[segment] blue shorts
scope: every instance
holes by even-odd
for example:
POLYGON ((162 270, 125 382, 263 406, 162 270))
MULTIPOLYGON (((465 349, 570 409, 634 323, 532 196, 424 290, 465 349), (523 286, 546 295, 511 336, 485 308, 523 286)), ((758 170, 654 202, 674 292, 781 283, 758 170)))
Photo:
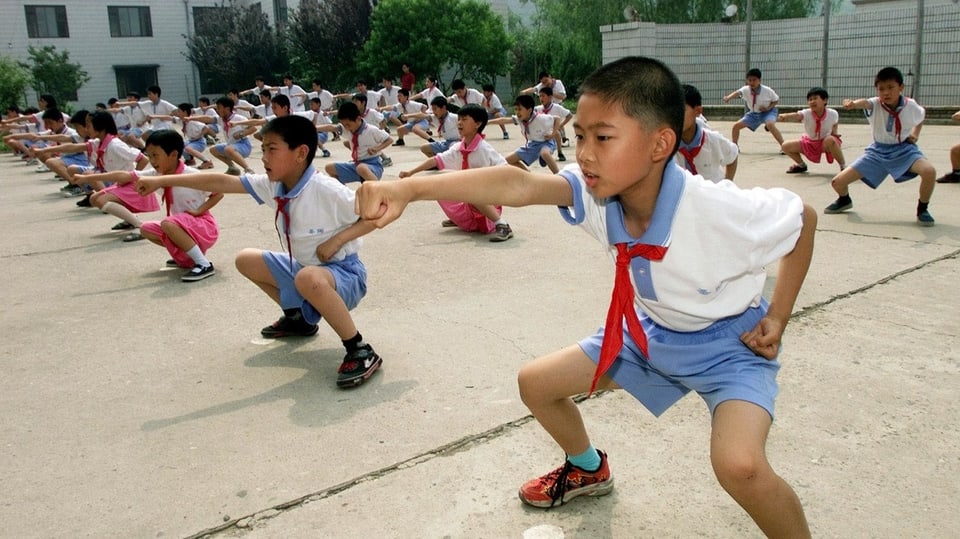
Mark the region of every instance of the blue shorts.
POLYGON ((185 146, 185 150, 189 148, 201 153, 206 150, 206 140, 202 137, 198 138, 198 139, 187 142, 185 146))
MULTIPOLYGON (((637 312, 647 336, 650 361, 645 360, 624 325, 624 348, 606 374, 625 390, 637 399, 654 415, 659 416, 688 392, 695 391, 705 400, 712 414, 720 403, 730 400, 742 400, 761 406, 773 419, 775 398, 778 392, 776 376, 780 368, 779 362, 758 356, 739 340, 739 336, 755 327, 768 309, 764 301, 760 307, 749 309, 740 315, 717 321, 705 330, 689 333, 671 331, 656 324, 642 313, 637 312)), ((603 335, 603 328, 595 334, 580 341, 579 346, 594 362, 598 361, 603 335)))
POLYGON ((77 153, 73 154, 69 154, 63 155, 60 158, 64 164, 68 166, 73 165, 84 167, 89 167, 89 162, 87 157, 85 153, 77 153))
POLYGON ((144 129, 137 127, 132 127, 120 134, 125 135, 132 135, 136 137, 141 137, 144 132, 144 129))
POLYGON ((418 126, 425 131, 429 129, 429 122, 425 119, 420 120, 415 120, 417 121, 412 120, 407 122, 403 126, 407 131, 411 132, 415 126, 418 126))
POLYGON ((210 129, 212 133, 217 134, 220 132, 219 125, 216 123, 213 123, 209 124, 205 124, 207 128, 209 128, 210 129))
POLYGON ((493 112, 487 111, 488 117, 489 118, 495 118, 498 113, 501 117, 505 117, 507 116, 507 112, 505 108, 501 107, 493 112))
POLYGON ((926 158, 915 144, 906 143, 894 144, 883 144, 874 142, 866 148, 864 154, 851 165, 863 176, 862 181, 875 190, 890 174, 896 183, 907 181, 918 175, 908 170, 918 160, 926 158))
POLYGON ((457 140, 442 140, 429 143, 429 145, 434 155, 438 155, 442 153, 447 150, 457 142, 460 142, 457 140))
POLYGON ((528 166, 540 159, 541 150, 546 147, 552 153, 556 148, 556 143, 553 139, 546 141, 529 141, 515 152, 523 163, 528 166))
POLYGON ((318 142, 319 144, 323 144, 327 142, 329 138, 329 133, 327 132, 318 132, 317 135, 318 142))
MULTIPOLYGON (((275 281, 280 293, 280 305, 282 309, 300 308, 306 321, 311 324, 317 324, 321 318, 320 313, 308 302, 303 297, 296 288, 294 279, 296 275, 304 266, 295 260, 291 263, 290 254, 283 252, 263 251, 263 258, 275 281)), ((357 254, 347 256, 344 260, 325 264, 320 266, 330 271, 334 278, 336 291, 346 305, 348 310, 355 308, 366 293, 367 288, 366 281, 367 277, 365 267, 357 254)))
POLYGON ((759 127, 769 122, 777 122, 778 110, 775 106, 774 108, 766 112, 761 113, 759 112, 748 112, 740 119, 751 131, 755 131, 759 127))
POLYGON ((225 151, 226 147, 230 146, 236 149, 241 156, 245 158, 251 154, 252 150, 252 146, 248 137, 228 143, 215 144, 214 149, 221 153, 225 151))
POLYGON ((377 157, 360 161, 358 165, 351 161, 347 162, 339 162, 334 164, 337 174, 337 178, 341 183, 345 184, 353 182, 362 182, 365 180, 357 173, 357 167, 361 164, 366 165, 379 180, 383 174, 383 167, 381 159, 378 155, 377 157))

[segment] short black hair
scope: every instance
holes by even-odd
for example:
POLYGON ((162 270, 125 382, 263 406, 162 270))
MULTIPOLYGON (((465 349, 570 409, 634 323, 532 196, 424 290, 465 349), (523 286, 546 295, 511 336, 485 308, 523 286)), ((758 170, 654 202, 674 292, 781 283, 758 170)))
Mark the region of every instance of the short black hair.
POLYGON ((208 97, 203 96, 198 98, 198 103, 202 105, 210 105, 211 101, 209 97, 208 97))
POLYGON ((145 147, 154 146, 160 147, 165 154, 169 154, 176 150, 178 158, 182 157, 184 149, 184 142, 182 137, 177 131, 169 129, 164 129, 151 132, 145 142, 145 147))
POLYGON ((636 56, 623 58, 602 66, 584 79, 579 88, 581 95, 594 95, 610 104, 618 104, 626 114, 640 122, 644 129, 649 130, 657 129, 666 125, 676 133, 676 145, 679 145, 685 113, 683 88, 675 74, 664 64, 656 59, 636 56))
POLYGON ((216 105, 227 107, 231 110, 233 110, 235 106, 235 102, 231 98, 227 97, 221 97, 216 100, 216 105))
POLYGON ((400 88, 398 91, 399 96, 400 95, 405 95, 403 96, 408 97, 410 96, 410 92, 409 90, 404 88, 400 88))
POLYGON ((430 105, 445 108, 448 106, 448 102, 446 98, 442 96, 437 96, 431 100, 430 105))
POLYGON ((538 94, 541 93, 551 97, 553 96, 553 89, 550 87, 544 86, 539 89, 538 94))
POLYGON ((271 103, 279 106, 285 108, 289 109, 291 105, 290 100, 288 96, 283 94, 278 94, 271 98, 271 103))
POLYGON ((683 88, 685 104, 693 108, 702 106, 702 96, 697 88, 688 84, 683 84, 682 87, 683 88))
POLYGON ((898 85, 903 85, 904 81, 902 74, 898 68, 888 66, 881 69, 877 74, 875 78, 874 86, 884 81, 895 81, 898 85))
POLYGON ((451 82, 451 90, 465 89, 467 87, 466 86, 465 82, 461 79, 456 79, 451 82))
POLYGON ((89 115, 88 118, 94 131, 107 133, 116 136, 118 132, 113 115, 105 111, 98 111, 89 115))
POLYGON ((366 95, 358 92, 359 93, 352 94, 351 99, 357 101, 365 105, 366 107, 368 100, 366 95))
POLYGON ((69 123, 73 125, 85 126, 87 118, 90 114, 85 108, 80 110, 76 111, 71 115, 69 123))
POLYGON ((293 150, 303 145, 308 146, 308 153, 306 161, 308 165, 312 162, 315 156, 318 142, 316 128, 310 120, 301 116, 291 115, 275 118, 266 124, 261 132, 264 137, 269 134, 275 134, 282 138, 287 145, 289 149, 293 150))
POLYGON ((63 113, 58 110, 54 108, 47 108, 42 115, 42 120, 54 120, 63 121, 63 113))
POLYGON ((519 106, 525 109, 533 109, 535 105, 534 104, 534 100, 532 96, 528 94, 524 94, 516 97, 514 103, 515 106, 519 106))
POLYGON ((485 91, 491 91, 491 92, 495 91, 495 88, 493 84, 488 83, 481 85, 482 90, 485 91))
POLYGON ((546 77, 550 77, 552 78, 549 72, 547 71, 541 71, 538 75, 538 80, 543 78, 546 77))
POLYGON ((807 93, 806 97, 809 99, 813 96, 817 96, 821 97, 825 101, 829 99, 829 94, 824 88, 820 87, 812 87, 807 93))
POLYGON ((753 77, 755 77, 759 79, 762 79, 762 74, 760 69, 756 68, 752 68, 748 70, 746 74, 746 78, 753 77))
POLYGON ((58 109, 57 101, 55 97, 51 94, 42 94, 39 96, 39 100, 45 101, 47 109, 58 109))
POLYGON ((475 104, 468 104, 456 111, 458 116, 466 116, 471 118, 478 123, 478 132, 482 133, 488 121, 488 115, 485 109, 475 104))
POLYGON ((178 109, 188 115, 192 112, 193 108, 192 104, 187 102, 183 102, 178 105, 178 109))
POLYGON ((338 109, 337 117, 341 119, 346 119, 352 121, 357 120, 361 116, 359 108, 353 101, 343 103, 338 109))
POLYGON ((152 85, 147 88, 147 92, 156 94, 159 98, 162 92, 160 87, 156 85, 152 85))

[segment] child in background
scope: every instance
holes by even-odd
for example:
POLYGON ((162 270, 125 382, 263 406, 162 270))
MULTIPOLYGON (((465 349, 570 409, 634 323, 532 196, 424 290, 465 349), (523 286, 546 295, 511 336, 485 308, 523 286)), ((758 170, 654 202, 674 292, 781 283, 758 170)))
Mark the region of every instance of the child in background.
MULTIPOLYGON (((182 125, 182 142, 186 141, 185 147, 181 148, 181 153, 186 153, 189 157, 184 161, 187 166, 194 166, 198 158, 201 162, 199 169, 209 169, 214 167, 213 162, 205 156, 206 142, 204 135, 207 124, 197 120, 193 117, 194 107, 189 103, 184 102, 178 105, 177 109, 169 116, 163 116, 162 119, 169 121, 175 118, 179 120, 182 125)), ((204 118, 210 117, 201 110, 199 116, 204 118)), ((154 115, 148 115, 148 119, 154 119, 154 115)))
POLYGON ((560 123, 556 130, 554 140, 557 150, 557 160, 563 162, 567 160, 563 153, 562 146, 561 133, 565 125, 572 120, 573 114, 561 104, 554 102, 552 95, 552 89, 549 87, 544 87, 539 90, 538 94, 540 105, 535 106, 535 112, 539 114, 548 114, 560 119, 560 123))
POLYGON ((89 114, 87 110, 80 110, 73 113, 70 119, 69 129, 60 134, 48 136, 55 144, 36 152, 37 157, 48 169, 56 174, 61 179, 68 181, 67 185, 60 191, 67 196, 79 196, 83 194, 81 187, 68 183, 72 176, 68 168, 72 165, 79 167, 89 167, 90 163, 87 153, 83 150, 65 154, 59 146, 63 144, 83 144, 88 138, 88 134, 86 122, 89 114))
POLYGON ((287 252, 274 252, 248 248, 238 254, 235 265, 241 273, 260 288, 284 310, 281 318, 260 331, 264 337, 273 338, 315 335, 318 330, 318 323, 322 317, 338 335, 347 351, 338 371, 337 387, 349 388, 362 384, 380 367, 382 360, 360 334, 349 312, 366 294, 366 269, 359 258, 360 237, 375 228, 369 223, 358 220, 354 208, 354 192, 331 178, 316 172, 312 165, 316 149, 316 131, 309 120, 292 115, 271 121, 265 128, 262 159, 266 174, 247 174, 240 177, 214 173, 180 174, 141 178, 138 183, 139 193, 146 195, 162 188, 179 186, 220 193, 247 193, 257 202, 275 209, 275 226, 287 252))
POLYGON ((789 174, 806 173, 809 169, 802 159, 801 154, 813 163, 820 163, 821 155, 826 154, 827 163, 837 162, 842 172, 846 166, 841 147, 842 143, 838 132, 839 114, 836 110, 827 107, 828 93, 824 88, 814 87, 807 94, 808 107, 795 113, 779 114, 778 121, 803 122, 804 132, 799 140, 783 142, 782 151, 795 162, 785 173, 789 174))
POLYGON ((526 143, 515 151, 506 157, 507 163, 525 169, 538 159, 542 167, 546 166, 555 174, 560 170, 552 155, 556 147, 555 139, 560 123, 560 119, 551 115, 535 113, 534 100, 531 95, 519 95, 515 101, 515 116, 491 120, 487 123, 502 125, 508 123, 520 124, 526 143))
MULTIPOLYGON (((950 158, 952 171, 937 179, 937 183, 960 183, 960 144, 956 144, 950 148, 950 158)), ((960 122, 960 110, 952 115, 952 120, 956 122, 960 122)))
MULTIPOLYGON (((155 244, 165 247, 172 257, 166 264, 171 267, 191 268, 180 279, 184 282, 194 282, 205 279, 215 274, 214 266, 204 255, 216 243, 219 233, 217 222, 209 210, 222 200, 223 195, 180 186, 174 186, 163 189, 163 200, 168 215, 160 221, 148 221, 141 224, 141 235, 155 244)), ((151 176, 192 173, 197 171, 186 166, 181 160, 185 140, 173 130, 154 131, 147 139, 145 150, 154 170, 145 172, 130 172, 137 179, 151 176)))
POLYGON ((234 100, 228 97, 222 97, 217 100, 216 104, 218 117, 215 121, 209 117, 195 117, 197 121, 208 123, 219 121, 227 142, 215 145, 210 151, 213 156, 227 165, 226 174, 239 175, 241 171, 237 166, 242 167, 243 171, 249 174, 254 172, 244 159, 252 153, 252 147, 249 137, 256 131, 257 127, 242 125, 237 122, 243 122, 246 118, 234 112, 234 100))
POLYGON ((410 200, 450 199, 483 204, 556 206, 567 223, 581 226, 604 246, 617 267, 613 296, 605 328, 574 345, 524 364, 518 376, 521 399, 568 457, 562 466, 520 486, 520 500, 535 507, 553 507, 582 495, 598 496, 611 492, 614 486, 607 455, 593 446, 572 396, 600 389, 624 389, 658 416, 691 390, 705 400, 711 415, 710 460, 719 482, 768 537, 810 537, 800 498, 770 466, 764 451, 773 416, 781 340, 812 257, 817 215, 797 195, 782 189, 741 189, 728 182, 716 184, 685 172, 672 160, 684 119, 683 91, 675 75, 659 61, 629 56, 602 67, 582 81, 576 124, 578 164, 567 166, 560 175, 536 174, 510 167, 486 168, 427 178, 365 184, 357 191, 358 213, 382 226, 397 218, 410 200), (763 297, 767 266, 779 260, 778 275, 769 305, 763 297))
POLYGON ((726 179, 733 181, 736 172, 739 152, 738 147, 719 133, 708 128, 702 119, 702 97, 698 89, 690 85, 683 85, 685 104, 684 122, 676 159, 679 165, 694 174, 698 174, 706 179, 716 182, 726 179))
POLYGON ((399 127, 397 131, 397 140, 393 146, 405 146, 404 136, 409 133, 413 133, 428 141, 431 137, 427 133, 429 126, 429 122, 427 119, 427 106, 419 102, 411 100, 409 90, 404 89, 400 89, 398 93, 398 104, 392 107, 385 107, 392 112, 390 119, 399 127))
MULTIPOLYGON (((432 158, 429 158, 413 169, 400 172, 399 178, 407 178, 419 172, 434 169, 464 170, 484 167, 504 165, 506 161, 496 150, 485 141, 482 133, 488 121, 487 113, 480 105, 471 104, 465 106, 458 111, 458 129, 461 139, 448 150, 432 158)), ((480 205, 476 206, 463 202, 440 200, 439 205, 448 218, 440 224, 444 227, 457 227, 467 232, 479 232, 491 235, 490 242, 502 242, 513 238, 512 228, 502 217, 502 207, 494 205, 480 205)))
POLYGON ((865 149, 864 154, 851 165, 833 178, 831 185, 839 196, 837 200, 825 208, 824 213, 833 214, 844 212, 852 208, 852 200, 849 194, 849 185, 860 179, 872 189, 877 189, 889 174, 898 183, 920 176, 919 197, 916 213, 917 223, 921 226, 933 226, 936 222, 927 209, 936 184, 936 173, 934 168, 919 149, 917 143, 925 115, 925 109, 912 99, 903 96, 903 77, 900 71, 893 67, 885 67, 877 73, 874 83, 878 96, 869 98, 853 100, 843 99, 844 110, 860 109, 864 110, 873 135, 873 142, 865 149))
POLYGON ((343 143, 351 152, 352 161, 346 162, 329 163, 324 167, 327 174, 345 184, 352 182, 377 181, 383 176, 383 166, 381 158, 381 151, 391 145, 393 141, 389 134, 375 126, 364 121, 361 113, 356 103, 350 102, 344 104, 339 107, 337 116, 340 124, 345 131, 343 143))
POLYGON ((746 75, 746 85, 735 91, 723 97, 724 104, 736 97, 742 98, 745 102, 746 112, 744 116, 733 125, 732 132, 732 141, 738 145, 740 131, 745 127, 753 131, 763 124, 765 129, 770 132, 780 146, 784 143, 783 138, 776 125, 778 113, 777 108, 779 97, 773 89, 768 86, 762 84, 762 72, 756 68, 751 68, 746 75))
POLYGON ((428 157, 432 157, 447 150, 460 139, 457 129, 457 117, 448 110, 446 98, 442 96, 434 97, 430 104, 431 113, 427 114, 404 114, 405 118, 414 120, 425 119, 435 124, 437 131, 436 135, 439 140, 435 140, 428 129, 427 133, 427 144, 421 145, 420 149, 422 153, 428 157))
MULTIPOLYGON (((362 112, 361 117, 366 124, 376 127, 390 134, 386 127, 386 120, 384 115, 380 112, 376 106, 372 107, 369 105, 367 93, 359 92, 353 95, 352 100, 362 112)), ((393 165, 392 159, 381 151, 381 159, 383 167, 388 167, 393 165)), ((379 97, 379 94, 372 92, 379 97)))
MULTIPOLYGON (((495 92, 495 88, 493 84, 483 84, 481 88, 484 96, 483 106, 488 113, 488 119, 498 118, 507 116, 507 111, 503 106, 501 101, 495 92)), ((503 140, 509 140, 509 135, 505 125, 499 125, 502 132, 503 140)))

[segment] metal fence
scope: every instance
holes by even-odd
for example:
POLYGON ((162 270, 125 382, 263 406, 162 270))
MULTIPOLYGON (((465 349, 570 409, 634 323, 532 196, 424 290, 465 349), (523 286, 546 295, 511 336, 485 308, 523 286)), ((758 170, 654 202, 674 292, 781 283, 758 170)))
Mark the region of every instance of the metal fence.
POLYGON ((602 27, 604 63, 632 54, 658 58, 671 67, 682 81, 699 87, 706 106, 720 104, 722 96, 742 86, 748 67, 761 68, 764 82, 776 91, 785 105, 804 105, 806 93, 812 86, 823 86, 835 98, 830 101, 837 106, 840 99, 875 96, 873 84, 875 73, 884 66, 898 67, 905 76, 905 92, 927 107, 960 107, 960 5, 954 3, 924 8, 920 0, 915 8, 887 9, 813 18, 733 23, 675 25, 635 22, 602 27))

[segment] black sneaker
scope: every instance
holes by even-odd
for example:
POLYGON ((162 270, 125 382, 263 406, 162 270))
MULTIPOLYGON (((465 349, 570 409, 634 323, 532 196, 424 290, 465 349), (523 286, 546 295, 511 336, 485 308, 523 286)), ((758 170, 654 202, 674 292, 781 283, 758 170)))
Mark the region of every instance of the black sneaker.
POLYGON ((399 139, 392 145, 395 146, 405 146, 405 142, 403 139, 399 139))
POLYGON ((261 336, 268 338, 301 337, 313 336, 318 332, 319 326, 315 324, 308 324, 302 318, 292 319, 282 315, 277 321, 261 330, 261 336))
POLYGON ((181 277, 181 281, 186 282, 190 282, 199 281, 211 276, 216 273, 212 263, 206 266, 196 265, 181 277))
POLYGON ((839 198, 834 202, 832 203, 824 209, 824 214, 836 214, 841 213, 852 208, 852 201, 845 201, 839 198))
POLYGON ((83 198, 76 203, 76 206, 81 207, 91 207, 91 203, 90 200, 91 194, 86 194, 83 198))
POLYGON ((173 259, 169 259, 165 262, 166 267, 179 267, 179 264, 173 259))
POLYGON ((960 183, 960 174, 954 172, 950 172, 936 180, 936 183, 960 183))
POLYGON ((511 227, 507 224, 497 224, 495 227, 495 230, 491 235, 489 239, 490 242, 501 242, 506 241, 513 238, 513 233, 511 227))
POLYGON ((565 162, 567 160, 564 154, 560 153, 559 155, 558 153, 558 158, 557 160, 561 162, 565 162))
POLYGON ((343 388, 355 387, 362 384, 380 367, 382 360, 375 352, 371 346, 367 344, 353 351, 347 353, 338 371, 337 386, 343 388))

